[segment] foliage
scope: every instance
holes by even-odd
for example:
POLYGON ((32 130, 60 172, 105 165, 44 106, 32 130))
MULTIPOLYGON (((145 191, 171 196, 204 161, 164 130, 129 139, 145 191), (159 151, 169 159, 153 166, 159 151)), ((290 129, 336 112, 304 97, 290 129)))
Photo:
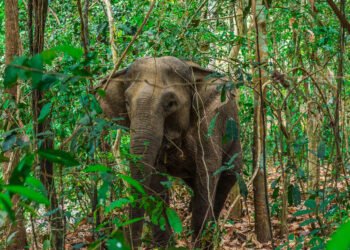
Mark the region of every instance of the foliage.
MULTIPOLYGON (((350 82, 348 78, 350 71, 348 55, 344 57, 344 76, 340 97, 342 105, 339 137, 341 142, 340 148, 344 169, 340 165, 336 153, 336 137, 333 130, 337 99, 336 95, 338 76, 340 23, 325 1, 314 1, 316 12, 307 1, 272 1, 269 9, 264 11, 267 15, 267 32, 266 36, 269 61, 259 66, 255 58, 255 35, 249 7, 243 12, 246 32, 239 35, 235 23, 237 19, 230 17, 235 15, 237 0, 212 1, 200 8, 203 1, 159 1, 140 35, 123 61, 122 68, 139 57, 169 55, 194 61, 229 76, 230 81, 218 88, 223 102, 231 92, 235 92, 239 106, 241 140, 245 166, 242 175, 237 176, 242 196, 250 199, 249 190, 244 181, 252 177, 252 161, 254 101, 253 80, 256 76, 252 69, 260 68, 265 71, 270 81, 266 88, 266 142, 272 214, 279 221, 283 210, 288 209, 291 221, 295 221, 300 229, 310 232, 306 235, 293 231, 281 241, 280 247, 324 249, 328 237, 349 215, 348 182, 350 169, 349 146, 349 110, 350 82), (319 168, 321 176, 318 189, 308 189, 312 154, 319 168), (240 52, 237 58, 227 58, 234 45, 240 45, 240 52), (312 116, 318 124, 310 135, 308 129, 312 116), (314 149, 310 149, 313 134, 317 136, 314 149), (282 200, 285 198, 287 202, 285 209, 282 200), (276 78, 276 71, 282 78, 276 78)), ((93 89, 99 84, 99 79, 110 71, 113 67, 105 8, 101 1, 91 1, 89 13, 89 49, 86 57, 81 48, 80 20, 75 1, 50 1, 45 37, 45 51, 32 57, 28 55, 27 13, 25 1, 19 1, 19 22, 24 53, 14 59, 10 65, 0 65, 3 76, 0 80, 0 108, 5 111, 1 116, 0 123, 1 144, 0 163, 10 162, 7 152, 20 151, 21 158, 11 175, 7 184, 0 180, 0 210, 5 211, 8 217, 15 219, 11 199, 16 195, 20 197, 20 205, 24 207, 26 216, 39 222, 57 211, 42 212, 42 206, 48 206, 49 197, 39 178, 38 159, 46 159, 54 164, 54 180, 67 224, 67 230, 77 228, 85 218, 93 220, 102 214, 104 218, 95 228, 94 234, 99 235, 93 246, 106 243, 108 249, 118 249, 119 244, 126 245, 120 234, 122 227, 142 219, 129 220, 126 211, 127 206, 142 206, 147 212, 149 223, 158 225, 164 229, 167 221, 180 239, 189 233, 175 210, 166 206, 159 198, 148 195, 141 183, 131 178, 127 164, 136 158, 129 151, 129 137, 126 129, 104 118, 93 89), (33 90, 45 91, 44 102, 38 120, 34 122, 31 97, 33 90), (101 150, 102 146, 112 147, 118 128, 123 130, 120 148, 120 163, 116 163, 112 150, 101 150), (3 91, 17 83, 22 93, 18 104, 3 91), (36 145, 41 145, 46 137, 54 140, 54 150, 36 150, 36 145), (50 129, 38 135, 33 130, 33 123, 42 124, 50 120, 50 129), (7 128, 7 120, 11 118, 20 126, 7 128), (110 222, 116 231, 106 232, 110 222), (93 212, 90 205, 94 199, 97 203, 93 212)), ((115 25, 115 48, 120 56, 135 34, 149 7, 149 1, 112 0, 111 4, 115 25)), ((0 62, 4 61, 5 48, 4 23, 4 2, 0 1, 0 62)), ((237 139, 238 125, 231 118, 226 125, 223 141, 237 139)), ((234 156, 216 171, 214 176, 234 168, 234 156)), ((212 136, 217 122, 217 114, 210 122, 207 137, 212 136)), ((343 236, 346 229, 339 229, 327 246, 343 236)), ((345 13, 349 21, 350 5, 346 5, 345 13)), ((172 188, 173 179, 169 178, 167 187, 172 188)), ((349 45, 349 34, 346 34, 346 45, 349 45)), ((40 230, 44 230, 46 224, 39 224, 40 230)), ((101 99, 105 93, 99 91, 101 99)))

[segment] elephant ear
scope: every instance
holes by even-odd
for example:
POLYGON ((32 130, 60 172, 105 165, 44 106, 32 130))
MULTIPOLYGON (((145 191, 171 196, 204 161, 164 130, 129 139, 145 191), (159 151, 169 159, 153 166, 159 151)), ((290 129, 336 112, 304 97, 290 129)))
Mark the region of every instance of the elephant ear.
POLYGON ((197 87, 201 87, 199 86, 202 85, 207 82, 212 82, 222 77, 220 74, 215 71, 205 68, 204 68, 197 64, 191 61, 185 61, 186 64, 191 68, 193 80, 196 85, 197 83, 197 87))
POLYGON ((125 101, 125 97, 124 93, 126 89, 127 89, 129 85, 129 81, 126 81, 126 77, 127 69, 123 69, 113 74, 108 84, 107 84, 109 76, 105 77, 101 82, 99 89, 105 89, 105 96, 101 96, 100 100, 99 100, 101 108, 106 116, 111 119, 115 119, 118 124, 124 126, 129 127, 130 123, 126 108, 125 101), (105 88, 106 84, 108 86, 105 88), (119 119, 115 118, 121 118, 119 119))

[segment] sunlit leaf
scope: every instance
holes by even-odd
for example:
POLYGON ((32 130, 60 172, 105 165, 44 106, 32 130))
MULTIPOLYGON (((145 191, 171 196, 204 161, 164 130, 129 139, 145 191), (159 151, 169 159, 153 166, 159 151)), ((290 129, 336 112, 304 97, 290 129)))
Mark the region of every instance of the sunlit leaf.
POLYGON ((175 233, 181 233, 183 229, 182 227, 182 223, 176 211, 171 208, 167 208, 166 210, 166 214, 171 228, 173 229, 175 233))
POLYGON ((49 205, 49 200, 43 194, 36 192, 36 191, 23 186, 5 186, 6 190, 12 193, 17 194, 30 200, 41 204, 49 205))
POLYGON ((104 165, 98 164, 93 164, 95 165, 90 165, 83 170, 83 171, 87 173, 96 172, 110 172, 111 170, 110 168, 104 165))
POLYGON ((340 226, 332 236, 330 241, 328 241, 326 249, 329 250, 349 250, 350 248, 350 236, 349 238, 350 232, 350 220, 347 221, 347 222, 340 226))

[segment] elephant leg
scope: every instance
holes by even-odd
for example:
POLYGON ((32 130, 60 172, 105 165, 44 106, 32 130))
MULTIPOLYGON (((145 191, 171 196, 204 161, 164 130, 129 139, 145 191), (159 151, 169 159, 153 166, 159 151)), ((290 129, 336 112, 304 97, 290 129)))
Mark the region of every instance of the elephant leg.
MULTIPOLYGON (((153 174, 151 178, 150 188, 150 192, 156 195, 162 199, 168 206, 169 204, 169 193, 167 189, 160 183, 168 180, 167 179, 166 176, 157 174, 153 174)), ((158 247, 166 247, 168 244, 170 240, 171 236, 171 231, 168 222, 166 222, 165 230, 162 230, 159 226, 155 225, 152 226, 152 230, 154 242, 157 248, 158 247)), ((166 218, 165 212, 164 214, 165 218, 166 218)))
POLYGON ((209 231, 209 237, 204 237, 208 240, 206 242, 202 242, 200 238, 204 230, 206 229, 207 223, 213 221, 214 217, 214 204, 215 192, 218 180, 217 176, 213 176, 212 172, 208 172, 207 174, 197 175, 195 179, 194 188, 194 195, 192 199, 192 227, 194 231, 193 238, 194 244, 195 242, 195 247, 198 247, 202 249, 200 245, 205 245, 205 249, 209 249, 209 243, 211 239, 209 231))
MULTIPOLYGON (((138 247, 140 247, 142 243, 142 230, 144 221, 143 219, 141 220, 131 224, 129 227, 127 238, 129 239, 129 243, 131 244, 131 249, 138 249, 138 247)), ((144 209, 137 207, 131 207, 129 211, 129 217, 132 219, 144 217, 144 213, 145 213, 144 209)))
POLYGON ((220 177, 216 191, 215 201, 214 208, 215 217, 217 220, 219 216, 222 209, 227 198, 227 197, 236 181, 236 177, 234 172, 233 171, 231 172, 224 172, 220 177))

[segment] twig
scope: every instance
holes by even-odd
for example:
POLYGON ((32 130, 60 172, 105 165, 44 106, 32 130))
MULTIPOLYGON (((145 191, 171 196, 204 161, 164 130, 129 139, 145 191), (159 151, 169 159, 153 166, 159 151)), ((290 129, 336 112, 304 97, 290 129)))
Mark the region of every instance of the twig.
POLYGON ((125 57, 128 51, 132 45, 134 43, 141 32, 143 28, 147 22, 154 7, 156 2, 156 0, 153 0, 149 9, 141 25, 126 48, 125 49, 122 54, 115 66, 113 70, 109 76, 103 87, 103 90, 106 90, 112 77, 114 74, 118 69, 125 57))

